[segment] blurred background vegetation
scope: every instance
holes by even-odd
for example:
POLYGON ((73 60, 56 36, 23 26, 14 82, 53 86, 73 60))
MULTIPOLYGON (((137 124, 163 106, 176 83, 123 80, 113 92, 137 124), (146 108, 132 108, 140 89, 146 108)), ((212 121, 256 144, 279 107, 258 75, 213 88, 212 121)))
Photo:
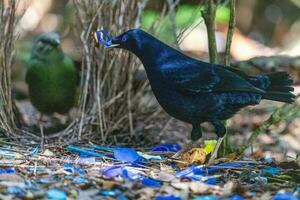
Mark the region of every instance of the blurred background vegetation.
MULTIPOLYGON (((289 0, 285 1, 279 0, 236 0, 236 23, 231 50, 231 54, 234 66, 242 68, 250 73, 267 72, 278 70, 284 70, 289 71, 295 80, 299 80, 300 54, 300 3, 296 0, 289 0), (256 56, 276 56, 281 56, 270 59, 257 59, 256 56)), ((80 31, 85 23, 93 18, 93 13, 98 12, 87 6, 98 8, 98 4, 93 1, 84 0, 82 4, 75 0, 21 0, 17 7, 18 22, 16 26, 18 37, 16 44, 16 60, 13 66, 12 76, 13 84, 13 95, 17 102, 18 108, 23 115, 24 121, 28 124, 34 124, 36 112, 30 106, 27 95, 27 87, 24 81, 26 66, 30 53, 32 42, 36 36, 42 32, 57 32, 62 36, 62 49, 75 60, 79 70, 83 70, 85 52, 82 46, 82 35, 80 31), (78 19, 84 15, 85 19, 78 19)), ((92 27, 93 31, 103 25, 113 35, 123 32, 125 28, 141 27, 156 36, 163 41, 176 48, 180 49, 187 54, 201 59, 208 60, 208 45, 206 29, 201 13, 206 0, 146 0, 134 1, 134 6, 128 6, 122 11, 122 7, 113 7, 120 2, 130 3, 120 0, 112 0, 106 9, 120 9, 120 12, 131 12, 140 19, 133 22, 122 22, 127 25, 119 27, 114 24, 108 23, 109 17, 100 17, 92 27)), ((121 132, 142 132, 144 136, 152 134, 163 140, 168 140, 186 141, 189 127, 175 120, 172 120, 161 111, 147 84, 145 73, 139 62, 135 61, 129 62, 137 66, 130 72, 134 72, 132 79, 138 83, 128 86, 129 90, 143 90, 138 93, 134 93, 136 100, 129 107, 130 113, 135 113, 134 109, 138 109, 140 114, 134 115, 133 121, 130 114, 123 124, 126 128, 121 132), (136 108, 132 108, 136 101, 138 106, 136 108)), ((235 116, 230 122, 230 132, 237 136, 232 140, 242 142, 244 137, 254 128, 260 126, 277 104, 266 103, 254 108, 245 109, 242 113, 235 116)), ((283 146, 293 152, 300 152, 300 121, 293 118, 271 130, 275 134, 263 134, 262 138, 263 142, 271 144, 277 143, 273 137, 280 132, 284 136, 282 140, 283 146)), ((227 28, 230 12, 228 0, 219 0, 216 18, 216 38, 219 55, 224 56, 227 28)), ((119 104, 124 104, 125 98, 115 106, 115 112, 108 112, 107 116, 112 115, 121 109, 119 104)), ((110 124, 115 124, 121 117, 117 119, 110 117, 104 127, 110 124)), ((98 15, 115 12, 101 8, 98 15)), ((106 129, 107 134, 120 130, 117 125, 114 130, 106 129)), ((102 50, 94 54, 99 57, 94 59, 101 59, 102 50)), ((122 20, 119 16, 111 16, 115 21, 122 20)), ((214 132, 208 125, 206 132, 214 132)), ((130 66, 117 66, 121 68, 130 68, 130 66)), ((296 85, 296 94, 300 91, 296 85)), ((88 47, 94 48, 95 44, 88 47)), ((124 115, 124 111, 119 115, 124 115)))

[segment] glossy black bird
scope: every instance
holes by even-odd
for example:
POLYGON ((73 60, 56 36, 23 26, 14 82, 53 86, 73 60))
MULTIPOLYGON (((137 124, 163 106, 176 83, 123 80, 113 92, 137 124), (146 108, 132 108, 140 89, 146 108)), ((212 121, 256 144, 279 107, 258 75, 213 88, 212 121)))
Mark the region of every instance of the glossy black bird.
POLYGON ((185 122, 192 124, 191 139, 195 141, 201 137, 202 133, 200 124, 204 122, 211 122, 214 127, 218 137, 223 137, 226 131, 223 121, 231 117, 242 108, 251 105, 256 105, 263 99, 273 100, 281 102, 292 103, 295 99, 295 95, 291 93, 294 90, 292 86, 293 82, 290 76, 285 72, 277 72, 264 75, 250 76, 234 68, 226 66, 207 63, 190 57, 167 45, 140 29, 133 29, 113 38, 110 42, 110 47, 115 47, 125 49, 133 53, 140 59, 144 66, 152 89, 159 103, 167 113, 176 118, 185 122))

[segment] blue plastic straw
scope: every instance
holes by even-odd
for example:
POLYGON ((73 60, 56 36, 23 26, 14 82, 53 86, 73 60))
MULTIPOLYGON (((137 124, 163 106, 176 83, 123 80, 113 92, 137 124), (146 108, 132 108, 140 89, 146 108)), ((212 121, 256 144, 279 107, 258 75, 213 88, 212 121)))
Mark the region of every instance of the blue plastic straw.
POLYGON ((73 151, 80 153, 80 155, 92 156, 97 157, 107 157, 104 154, 98 153, 91 151, 78 147, 70 145, 66 148, 68 149, 66 150, 73 151))

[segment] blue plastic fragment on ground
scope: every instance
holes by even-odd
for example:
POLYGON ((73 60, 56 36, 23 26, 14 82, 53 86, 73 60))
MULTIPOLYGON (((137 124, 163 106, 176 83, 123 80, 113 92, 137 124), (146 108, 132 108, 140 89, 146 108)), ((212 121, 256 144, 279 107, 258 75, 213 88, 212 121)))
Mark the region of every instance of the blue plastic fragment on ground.
POLYGON ((195 200, 217 200, 218 198, 216 196, 212 195, 208 195, 204 196, 200 196, 192 199, 195 200))
POLYGON ((129 163, 138 162, 141 157, 140 156, 134 149, 128 148, 115 148, 114 151, 114 155, 115 159, 124 163, 129 162, 129 163))
POLYGON ((16 173, 16 172, 15 168, 9 167, 7 168, 0 168, 0 174, 12 174, 16 173))
POLYGON ((80 168, 76 168, 73 164, 69 163, 65 163, 67 164, 64 164, 64 170, 71 173, 85 174, 85 170, 80 168))
POLYGON ((13 158, 15 158, 15 152, 8 150, 0 150, 0 157, 13 158))
POLYGON ((119 195, 116 199, 117 200, 128 200, 128 198, 123 195, 119 195))
POLYGON ((141 179, 142 177, 140 174, 130 171, 126 169, 123 169, 122 172, 123 177, 128 180, 132 181, 136 181, 141 179))
POLYGON ((57 181, 52 178, 54 177, 44 177, 46 178, 41 178, 36 180, 37 183, 46 184, 52 183, 57 181))
POLYGON ((230 197, 229 200, 244 200, 244 197, 243 197, 239 195, 234 195, 230 197))
POLYGON ((205 182, 206 184, 213 185, 217 185, 218 181, 217 178, 210 178, 206 181, 205 182))
POLYGON ((273 163, 273 158, 271 157, 265 157, 264 159, 264 163, 265 162, 270 164, 273 163))
POLYGON ((39 150, 39 146, 36 146, 36 147, 30 150, 29 152, 30 156, 31 154, 32 156, 37 154, 39 150))
POLYGON ((74 151, 78 153, 82 156, 82 155, 85 156, 103 157, 107 157, 103 154, 94 152, 89 150, 74 146, 70 145, 67 148, 67 150, 72 151, 74 151))
POLYGON ((7 188, 7 192, 8 194, 12 194, 18 196, 24 196, 26 193, 26 191, 20 187, 16 186, 12 186, 7 188))
POLYGON ((229 167, 227 168, 233 167, 231 168, 240 167, 245 167, 243 166, 239 163, 221 163, 215 166, 225 167, 229 167))
POLYGON ((81 165, 91 165, 95 164, 96 160, 95 157, 78 157, 80 158, 76 159, 76 164, 81 165))
POLYGON ((169 196, 166 195, 164 196, 157 196, 156 195, 155 200, 181 200, 181 198, 173 195, 167 195, 169 196))
POLYGON ((163 144, 152 148, 151 151, 154 152, 177 152, 181 150, 181 149, 180 145, 176 144, 163 144))
POLYGON ((177 178, 190 178, 192 180, 198 181, 204 179, 209 179, 209 177, 207 173, 213 171, 219 170, 221 168, 206 167, 194 165, 190 166, 185 169, 177 172, 176 175, 177 178))
POLYGON ((123 170, 121 166, 110 166, 112 167, 108 167, 104 168, 102 172, 105 177, 110 178, 115 178, 121 176, 123 174, 123 170))
POLYGON ((290 192, 284 192, 278 191, 280 192, 277 192, 273 198, 273 200, 299 200, 299 198, 292 193, 290 192))
POLYGON ((155 188, 161 187, 162 183, 163 182, 147 177, 143 177, 141 181, 141 183, 145 186, 155 188))
POLYGON ((263 169, 260 171, 264 174, 266 174, 277 175, 281 170, 281 169, 277 167, 267 167, 263 169))
POLYGON ((112 190, 102 190, 100 193, 100 195, 105 196, 110 196, 114 197, 120 194, 122 192, 119 190, 116 189, 112 190))
POLYGON ((55 200, 66 200, 67 198, 66 193, 64 191, 57 189, 51 189, 47 191, 47 195, 48 199, 55 200))
POLYGON ((80 177, 75 177, 73 180, 74 183, 81 183, 79 184, 84 183, 88 183, 89 182, 86 178, 80 177))
POLYGON ((95 145, 91 145, 88 147, 98 150, 100 150, 112 152, 114 151, 114 148, 107 147, 103 146, 95 145))

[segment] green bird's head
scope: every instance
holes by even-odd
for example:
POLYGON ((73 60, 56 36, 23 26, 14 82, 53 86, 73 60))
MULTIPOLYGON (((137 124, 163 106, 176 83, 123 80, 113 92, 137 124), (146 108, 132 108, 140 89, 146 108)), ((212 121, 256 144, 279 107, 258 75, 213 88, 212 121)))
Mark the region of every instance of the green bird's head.
POLYGON ((39 36, 34 43, 31 54, 31 58, 43 59, 47 59, 48 58, 53 59, 57 58, 60 59, 63 57, 63 53, 61 48, 60 45, 60 37, 59 35, 55 33, 50 32, 48 33, 44 33, 39 36))

